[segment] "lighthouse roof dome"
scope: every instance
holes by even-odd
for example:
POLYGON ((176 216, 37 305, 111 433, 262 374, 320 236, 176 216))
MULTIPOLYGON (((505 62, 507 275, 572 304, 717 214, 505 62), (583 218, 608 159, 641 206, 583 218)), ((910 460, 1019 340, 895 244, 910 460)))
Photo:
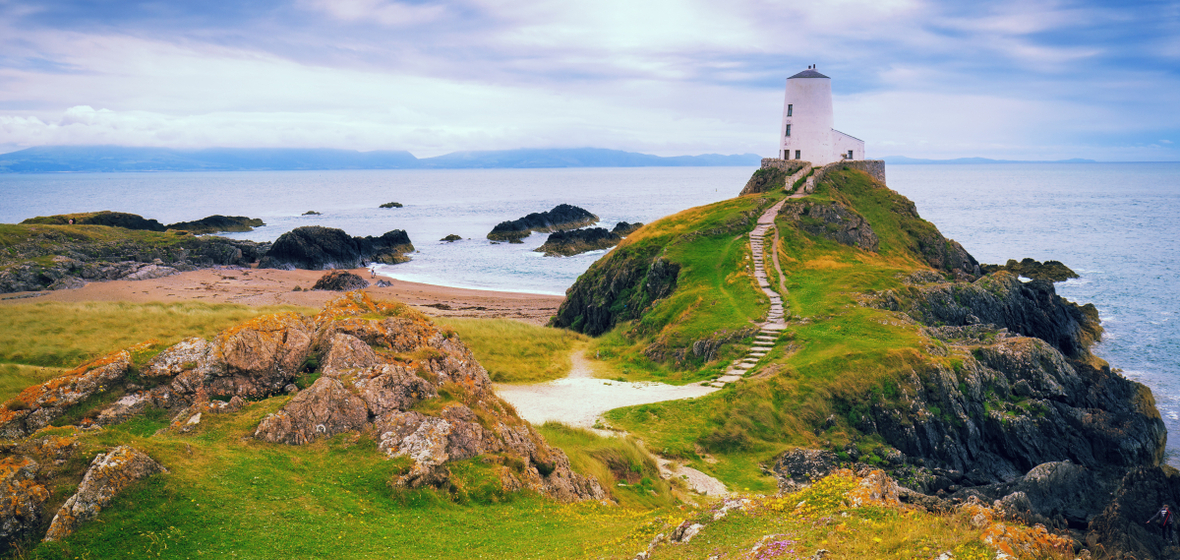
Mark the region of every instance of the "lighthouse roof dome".
POLYGON ((811 69, 807 69, 792 76, 787 79, 806 78, 819 78, 830 79, 829 77, 822 74, 815 70, 811 69))

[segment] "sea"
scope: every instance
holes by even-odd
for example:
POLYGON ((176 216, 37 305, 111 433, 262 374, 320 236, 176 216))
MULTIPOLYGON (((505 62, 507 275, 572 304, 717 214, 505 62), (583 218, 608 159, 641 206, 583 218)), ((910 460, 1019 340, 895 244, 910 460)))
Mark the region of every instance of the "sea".
MULTIPOLYGON (((522 244, 492 243, 484 237, 497 223, 569 203, 594 212, 608 229, 620 221, 645 223, 696 206, 735 197, 755 169, 743 167, 651 168, 288 171, 32 174, 0 174, 0 223, 15 223, 33 216, 100 210, 131 212, 166 223, 198 219, 213 214, 258 217, 268 224, 253 231, 226 236, 267 242, 298 226, 317 225, 340 228, 352 235, 379 235, 394 228, 407 231, 416 249, 409 263, 380 267, 379 273, 402 280, 466 288, 561 295, 604 251, 569 257, 546 257, 534 251, 547 236, 535 233, 522 244), (402 208, 378 209, 386 202, 401 202, 402 208), (463 238, 452 243, 440 240, 451 233, 463 238)), ((986 264, 1026 258, 1062 261, 1082 277, 1057 284, 1058 293, 1072 301, 1097 305, 1106 331, 1094 351, 1126 376, 1150 386, 1170 434, 1180 434, 1180 224, 1180 163, 1030 163, 961 165, 889 165, 886 170, 888 186, 915 201, 920 214, 986 264)), ((1167 462, 1180 467, 1180 436, 1169 440, 1167 462)))

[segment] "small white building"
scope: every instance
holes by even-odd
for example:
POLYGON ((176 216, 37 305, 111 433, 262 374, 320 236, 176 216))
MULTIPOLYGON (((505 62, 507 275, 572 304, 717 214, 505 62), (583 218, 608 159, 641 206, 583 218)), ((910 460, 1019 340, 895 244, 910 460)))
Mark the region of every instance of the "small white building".
POLYGON ((779 158, 786 160, 805 160, 816 167, 843 160, 864 160, 864 141, 833 129, 833 110, 830 78, 810 67, 786 79, 786 90, 780 139, 779 158))

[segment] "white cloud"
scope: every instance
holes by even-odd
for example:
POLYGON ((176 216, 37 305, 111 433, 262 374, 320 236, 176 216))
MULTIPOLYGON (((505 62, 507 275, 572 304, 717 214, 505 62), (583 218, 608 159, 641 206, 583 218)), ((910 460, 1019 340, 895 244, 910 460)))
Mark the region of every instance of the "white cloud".
POLYGON ((304 8, 324 12, 339 20, 351 22, 359 21, 377 23, 388 26, 404 26, 415 25, 437 21, 445 18, 448 14, 447 7, 439 4, 429 5, 421 5, 385 0, 304 0, 298 3, 304 8))

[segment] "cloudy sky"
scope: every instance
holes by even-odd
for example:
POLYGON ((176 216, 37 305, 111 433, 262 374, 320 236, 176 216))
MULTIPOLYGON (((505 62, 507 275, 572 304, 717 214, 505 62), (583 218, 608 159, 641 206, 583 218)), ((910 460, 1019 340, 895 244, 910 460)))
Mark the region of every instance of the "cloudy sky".
POLYGON ((450 2, 375 0, 251 0, 165 1, 0 0, 0 153, 38 145, 91 144, 184 147, 325 147, 363 150, 405 149, 422 158, 452 151, 530 147, 600 147, 666 155, 717 153, 775 154, 785 78, 812 64, 832 78, 837 129, 866 140, 868 155, 943 158, 974 156, 1017 159, 1180 160, 1180 0, 1138 2, 850 0, 781 1, 605 0, 458 0, 450 2))

